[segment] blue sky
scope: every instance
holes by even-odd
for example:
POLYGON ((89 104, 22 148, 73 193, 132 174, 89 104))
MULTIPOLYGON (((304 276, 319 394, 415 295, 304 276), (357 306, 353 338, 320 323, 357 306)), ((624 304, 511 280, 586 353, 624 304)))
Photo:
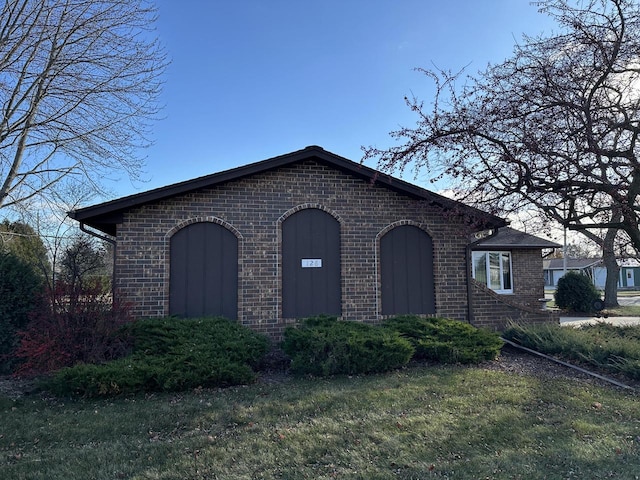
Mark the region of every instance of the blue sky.
MULTIPOLYGON (((315 144, 352 160, 361 161, 361 145, 390 146, 392 142, 388 133, 402 125, 412 125, 415 119, 403 102, 404 96, 414 94, 428 102, 433 94, 431 81, 413 69, 420 67, 457 70, 468 65, 467 72, 474 73, 509 56, 523 34, 550 33, 551 21, 525 0, 158 0, 159 21, 156 30, 171 59, 162 97, 164 119, 154 125, 154 145, 143 152, 147 156, 146 183, 121 181, 114 189, 115 197, 130 194, 258 161, 315 144)), ((414 182, 411 173, 404 177, 414 182)))

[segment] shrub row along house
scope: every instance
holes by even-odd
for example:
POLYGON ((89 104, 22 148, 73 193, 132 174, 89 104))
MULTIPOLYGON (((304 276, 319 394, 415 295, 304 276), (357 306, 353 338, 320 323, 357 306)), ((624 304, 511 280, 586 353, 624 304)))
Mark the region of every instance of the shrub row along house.
POLYGON ((336 315, 349 320, 375 322, 395 314, 437 315, 499 330, 510 319, 527 322, 557 321, 550 312, 541 310, 539 300, 544 295, 541 250, 558 245, 508 228, 501 219, 313 146, 256 163, 70 212, 85 230, 89 227, 109 235, 116 244, 114 276, 115 293, 132 304, 136 317, 221 315, 276 337, 296 319, 318 314, 336 315))

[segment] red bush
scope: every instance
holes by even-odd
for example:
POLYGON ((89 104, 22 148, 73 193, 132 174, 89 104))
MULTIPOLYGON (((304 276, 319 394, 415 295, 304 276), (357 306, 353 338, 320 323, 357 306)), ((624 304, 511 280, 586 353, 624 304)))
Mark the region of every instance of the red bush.
POLYGON ((31 315, 31 319, 25 330, 18 332, 19 342, 15 355, 19 362, 15 374, 19 376, 31 376, 49 372, 80 363, 100 363, 123 356, 129 350, 129 342, 121 327, 131 321, 129 309, 124 305, 112 300, 110 295, 106 293, 98 281, 81 287, 59 282, 53 291, 48 291, 44 302, 31 315))

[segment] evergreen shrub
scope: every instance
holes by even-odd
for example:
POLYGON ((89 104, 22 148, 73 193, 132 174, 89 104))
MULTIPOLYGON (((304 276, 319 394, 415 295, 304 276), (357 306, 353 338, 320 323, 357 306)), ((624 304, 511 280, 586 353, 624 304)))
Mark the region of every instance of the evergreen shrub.
POLYGON ((384 328, 398 333, 411 342, 415 350, 414 360, 427 360, 442 363, 476 364, 483 361, 495 359, 499 354, 503 344, 498 334, 477 328, 469 324, 454 320, 432 317, 426 318, 408 315, 388 319, 383 324, 384 328))
POLYGON ((555 301, 557 306, 564 310, 587 313, 597 311, 602 309, 602 303, 600 294, 588 277, 577 272, 570 271, 559 279, 555 293, 555 301))
POLYGON ((45 387, 58 395, 73 394, 90 397, 109 396, 128 393, 162 391, 178 391, 200 387, 217 387, 251 383, 257 378, 254 370, 268 350, 268 341, 266 337, 239 324, 223 318, 182 319, 169 317, 165 318, 138 320, 125 328, 133 340, 133 352, 130 356, 100 365, 84 364, 61 370, 45 383, 45 387))
POLYGON ((17 362, 12 355, 17 347, 19 340, 17 332, 25 328, 29 321, 29 315, 37 307, 43 285, 42 278, 35 268, 19 258, 15 254, 0 251, 0 374, 10 373, 17 362))
POLYGON ((341 321, 334 317, 314 317, 301 320, 299 326, 289 327, 285 330, 282 348, 291 359, 291 369, 292 373, 326 376, 341 374, 358 374, 383 372, 398 368, 408 363, 414 353, 414 349, 409 341, 400 337, 397 333, 359 322, 341 321))

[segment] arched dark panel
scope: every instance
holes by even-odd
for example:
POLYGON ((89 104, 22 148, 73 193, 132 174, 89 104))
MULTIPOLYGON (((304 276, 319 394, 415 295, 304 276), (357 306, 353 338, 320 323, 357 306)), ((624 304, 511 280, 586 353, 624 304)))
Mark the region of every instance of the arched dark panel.
POLYGON ((304 209, 288 217, 282 224, 282 301, 284 318, 301 318, 320 314, 341 315, 340 231, 339 222, 326 212, 318 209, 304 209))
POLYGON ((234 234, 224 227, 215 223, 203 222, 190 225, 180 230, 171 238, 170 249, 170 314, 185 317, 214 316, 223 316, 230 319, 237 319, 238 289, 238 241, 234 234))
POLYGON ((380 239, 380 256, 382 291, 382 315, 412 314, 435 314, 435 295, 433 267, 433 246, 431 237, 424 231, 414 226, 400 226, 389 231, 380 239))

